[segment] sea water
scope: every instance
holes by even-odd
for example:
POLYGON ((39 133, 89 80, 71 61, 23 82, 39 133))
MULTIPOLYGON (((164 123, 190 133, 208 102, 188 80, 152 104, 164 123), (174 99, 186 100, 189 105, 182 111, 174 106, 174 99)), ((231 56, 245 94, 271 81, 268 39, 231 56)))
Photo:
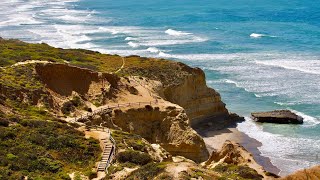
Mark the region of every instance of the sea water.
POLYGON ((320 163, 320 26, 320 0, 271 0, 267 1, 253 0, 204 0, 200 1, 184 0, 169 1, 165 0, 152 1, 142 0, 131 1, 127 0, 52 0, 48 1, 36 0, 0 0, 0 36, 7 38, 16 38, 26 41, 36 43, 44 42, 56 47, 69 48, 83 48, 112 54, 129 55, 135 54, 143 56, 164 58, 182 61, 188 65, 200 67, 205 71, 208 85, 219 91, 229 110, 247 117, 247 121, 238 125, 239 130, 258 140, 263 144, 259 149, 264 156, 270 157, 272 163, 282 170, 282 175, 320 163), (299 125, 257 124, 250 120, 250 113, 256 111, 266 111, 276 109, 289 109, 294 111, 305 118, 305 124, 299 125))

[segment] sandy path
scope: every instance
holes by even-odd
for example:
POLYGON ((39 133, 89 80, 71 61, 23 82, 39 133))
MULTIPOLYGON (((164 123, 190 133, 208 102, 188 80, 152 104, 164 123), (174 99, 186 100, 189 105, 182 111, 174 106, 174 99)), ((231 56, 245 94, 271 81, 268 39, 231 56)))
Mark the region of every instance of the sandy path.
POLYGON ((122 65, 119 69, 114 72, 114 74, 118 73, 119 72, 124 68, 125 64, 125 60, 122 56, 122 65))

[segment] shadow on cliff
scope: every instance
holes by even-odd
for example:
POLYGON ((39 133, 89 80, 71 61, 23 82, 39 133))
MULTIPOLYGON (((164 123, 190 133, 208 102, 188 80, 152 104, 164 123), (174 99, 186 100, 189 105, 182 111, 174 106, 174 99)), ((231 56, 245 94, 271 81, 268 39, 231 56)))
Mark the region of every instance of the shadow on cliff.
POLYGON ((240 122, 244 121, 243 117, 240 117, 237 115, 230 114, 232 115, 224 116, 216 116, 203 120, 200 122, 192 125, 192 127, 200 136, 205 137, 210 137, 226 133, 233 133, 227 128, 236 128, 238 122, 240 122))

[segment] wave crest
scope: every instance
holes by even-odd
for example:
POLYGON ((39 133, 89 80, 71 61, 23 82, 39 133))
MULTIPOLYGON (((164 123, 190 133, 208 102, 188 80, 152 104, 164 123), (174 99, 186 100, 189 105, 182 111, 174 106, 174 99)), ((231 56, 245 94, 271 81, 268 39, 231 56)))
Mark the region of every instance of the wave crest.
POLYGON ((169 29, 164 32, 167 34, 173 36, 179 36, 190 35, 193 33, 182 32, 184 31, 179 31, 171 29, 169 29))
POLYGON ((253 33, 251 34, 250 35, 251 38, 256 38, 269 37, 275 37, 277 36, 273 36, 265 34, 253 33))

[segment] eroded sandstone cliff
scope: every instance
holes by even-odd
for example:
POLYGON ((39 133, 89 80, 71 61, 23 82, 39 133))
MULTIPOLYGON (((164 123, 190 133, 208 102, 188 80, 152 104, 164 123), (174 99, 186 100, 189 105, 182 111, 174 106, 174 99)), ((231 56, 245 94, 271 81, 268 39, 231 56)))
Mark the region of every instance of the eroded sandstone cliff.
POLYGON ((228 117, 228 111, 225 106, 225 105, 221 100, 220 94, 211 88, 207 87, 205 79, 205 74, 201 69, 195 68, 191 68, 187 70, 189 71, 189 75, 184 78, 180 83, 172 85, 165 87, 163 91, 163 95, 165 99, 171 102, 179 105, 184 108, 187 114, 191 121, 192 125, 199 123, 199 122, 220 116, 228 117))

